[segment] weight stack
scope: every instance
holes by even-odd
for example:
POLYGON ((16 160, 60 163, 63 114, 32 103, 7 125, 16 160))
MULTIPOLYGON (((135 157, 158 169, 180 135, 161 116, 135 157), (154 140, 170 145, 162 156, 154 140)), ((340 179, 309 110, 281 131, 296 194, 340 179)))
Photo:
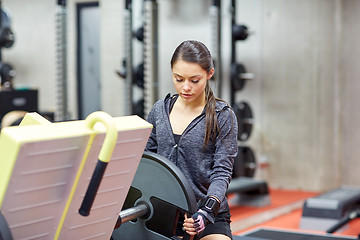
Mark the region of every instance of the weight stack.
MULTIPOLYGON (((303 229, 325 231, 337 223, 343 218, 351 211, 360 206, 360 188, 350 187, 341 187, 341 188, 327 192, 321 195, 311 198, 307 199, 304 204, 303 209, 302 217, 300 223, 300 228, 303 229)), ((347 225, 345 224, 343 228, 338 231, 346 230, 347 225)))

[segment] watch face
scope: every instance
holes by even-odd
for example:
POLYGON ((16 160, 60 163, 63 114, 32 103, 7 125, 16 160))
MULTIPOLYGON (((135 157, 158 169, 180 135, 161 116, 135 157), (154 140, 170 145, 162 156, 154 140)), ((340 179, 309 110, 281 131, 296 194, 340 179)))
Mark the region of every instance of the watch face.
POLYGON ((206 201, 205 206, 205 207, 211 210, 212 210, 212 209, 216 202, 216 200, 210 198, 206 201))

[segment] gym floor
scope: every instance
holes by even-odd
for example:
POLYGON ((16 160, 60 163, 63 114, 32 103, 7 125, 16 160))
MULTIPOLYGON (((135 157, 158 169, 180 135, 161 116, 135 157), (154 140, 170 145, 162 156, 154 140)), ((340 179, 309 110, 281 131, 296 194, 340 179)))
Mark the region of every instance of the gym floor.
MULTIPOLYGON (((262 207, 238 206, 232 205, 231 202, 232 195, 229 196, 230 206, 230 211, 232 215, 232 220, 231 227, 234 235, 239 235, 253 230, 259 228, 268 228, 280 230, 287 230, 306 233, 326 234, 324 233, 326 232, 300 229, 300 222, 302 215, 302 209, 304 201, 319 194, 316 192, 292 191, 288 190, 270 189, 270 197, 271 201, 270 205, 262 207)), ((360 233, 360 218, 351 221, 343 230, 344 231, 334 233, 334 235, 357 237, 360 233)))

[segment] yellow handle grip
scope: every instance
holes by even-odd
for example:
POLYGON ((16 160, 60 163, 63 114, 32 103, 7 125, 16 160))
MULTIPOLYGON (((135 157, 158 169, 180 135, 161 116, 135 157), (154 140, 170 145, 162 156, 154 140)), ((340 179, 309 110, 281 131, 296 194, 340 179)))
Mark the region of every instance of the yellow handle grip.
POLYGON ((110 160, 111 156, 116 144, 118 134, 117 132, 116 125, 113 119, 110 115, 106 113, 101 111, 97 111, 92 113, 85 119, 87 127, 91 128, 92 129, 94 127, 95 123, 99 122, 103 123, 107 130, 106 131, 106 136, 102 147, 99 154, 99 160, 108 163, 110 160))

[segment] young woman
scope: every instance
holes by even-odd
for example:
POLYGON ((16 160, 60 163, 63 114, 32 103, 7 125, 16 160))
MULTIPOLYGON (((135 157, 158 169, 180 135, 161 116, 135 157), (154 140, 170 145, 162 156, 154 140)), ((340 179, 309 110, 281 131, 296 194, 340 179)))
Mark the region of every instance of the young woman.
POLYGON ((231 178, 234 159, 237 154, 237 123, 235 114, 227 103, 214 97, 209 81, 214 73, 213 61, 210 52, 203 43, 196 41, 184 41, 176 49, 171 60, 171 67, 173 75, 173 81, 177 94, 172 96, 168 95, 155 103, 147 119, 154 127, 147 144, 146 150, 155 152, 167 158, 178 166, 188 180, 194 191, 200 209, 192 216, 185 216, 183 228, 189 235, 197 235, 198 239, 207 240, 213 239, 220 240, 231 239, 229 206, 225 194, 231 178))

